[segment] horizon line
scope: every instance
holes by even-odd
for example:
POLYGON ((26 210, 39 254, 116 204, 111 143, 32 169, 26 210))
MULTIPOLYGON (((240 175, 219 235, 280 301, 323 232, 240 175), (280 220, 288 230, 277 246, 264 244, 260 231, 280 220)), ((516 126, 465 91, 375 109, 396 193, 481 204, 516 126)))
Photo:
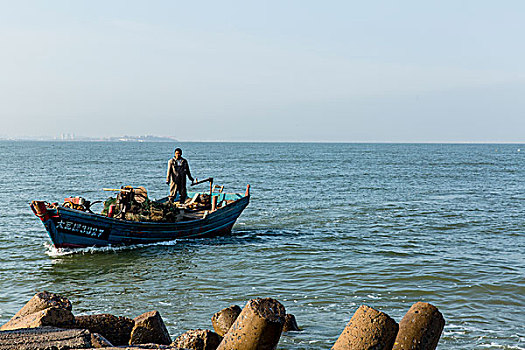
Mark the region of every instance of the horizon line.
POLYGON ((27 138, 0 138, 0 141, 19 142, 57 142, 62 143, 71 142, 73 143, 78 142, 101 143, 105 142, 110 143, 194 143, 303 143, 326 144, 525 144, 525 141, 433 141, 384 141, 378 140, 356 141, 333 141, 319 140, 321 141, 303 140, 288 141, 278 140, 195 140, 185 140, 163 141, 142 141, 100 140, 69 140, 49 139, 27 138))

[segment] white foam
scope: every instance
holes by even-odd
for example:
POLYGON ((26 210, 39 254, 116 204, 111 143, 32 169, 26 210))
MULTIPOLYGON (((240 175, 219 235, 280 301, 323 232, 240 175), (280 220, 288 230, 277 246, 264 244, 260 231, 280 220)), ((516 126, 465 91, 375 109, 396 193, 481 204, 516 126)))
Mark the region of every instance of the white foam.
POLYGON ((58 257, 70 255, 75 254, 91 254, 105 252, 115 252, 135 249, 140 247, 151 246, 173 246, 177 244, 177 240, 172 240, 168 241, 164 241, 160 242, 141 245, 114 246, 96 247, 74 248, 57 248, 47 242, 43 244, 46 248, 46 254, 51 257, 58 257))

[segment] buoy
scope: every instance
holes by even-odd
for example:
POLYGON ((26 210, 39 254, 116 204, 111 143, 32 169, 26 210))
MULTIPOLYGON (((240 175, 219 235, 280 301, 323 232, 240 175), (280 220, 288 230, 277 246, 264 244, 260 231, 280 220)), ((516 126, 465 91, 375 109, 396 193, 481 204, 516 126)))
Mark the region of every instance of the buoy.
POLYGON ((114 213, 116 205, 114 204, 113 204, 109 206, 109 208, 107 216, 110 218, 112 218, 114 215, 114 213))

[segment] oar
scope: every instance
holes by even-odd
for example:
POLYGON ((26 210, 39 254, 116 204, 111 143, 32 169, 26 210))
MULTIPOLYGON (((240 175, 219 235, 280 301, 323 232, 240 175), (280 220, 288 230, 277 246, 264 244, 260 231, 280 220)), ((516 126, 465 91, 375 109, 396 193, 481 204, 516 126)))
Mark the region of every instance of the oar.
POLYGON ((132 189, 127 188, 117 189, 107 188, 103 188, 103 191, 131 191, 132 189))
POLYGON ((201 180, 197 180, 191 183, 191 186, 193 186, 203 183, 208 182, 213 183, 213 177, 211 177, 201 180))
POLYGON ((190 185, 193 186, 203 183, 208 182, 210 182, 210 201, 212 197, 213 185, 213 177, 208 177, 210 178, 202 179, 204 180, 195 181, 190 185))

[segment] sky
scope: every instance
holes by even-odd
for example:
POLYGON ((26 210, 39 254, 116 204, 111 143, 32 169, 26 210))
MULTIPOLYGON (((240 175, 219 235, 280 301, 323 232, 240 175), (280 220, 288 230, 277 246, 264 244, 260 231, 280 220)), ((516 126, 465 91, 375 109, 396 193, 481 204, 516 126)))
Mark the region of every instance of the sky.
POLYGON ((350 142, 525 142, 525 1, 446 0, 436 1, 311 1, 307 0, 251 1, 140 1, 56 0, 50 1, 0 0, 0 137, 55 137, 64 133, 88 137, 139 135, 171 136, 183 141, 350 142))

